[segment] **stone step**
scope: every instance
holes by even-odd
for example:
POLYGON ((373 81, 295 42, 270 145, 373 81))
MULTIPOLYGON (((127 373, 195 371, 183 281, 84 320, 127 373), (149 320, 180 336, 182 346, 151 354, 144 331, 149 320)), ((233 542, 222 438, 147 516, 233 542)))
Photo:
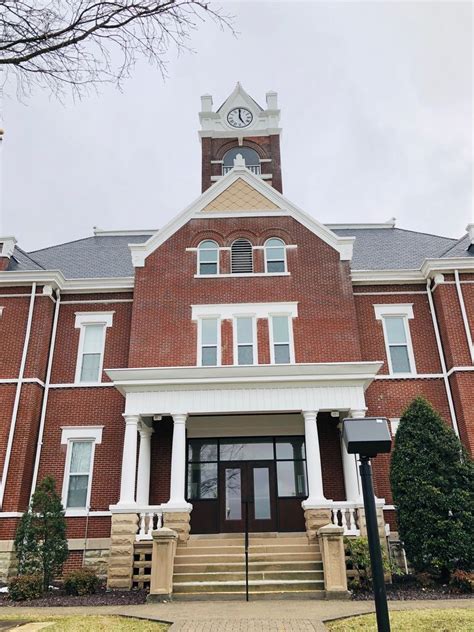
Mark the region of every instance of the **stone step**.
MULTIPOLYGON (((191 535, 188 541, 188 546, 205 546, 216 545, 220 546, 225 545, 243 545, 244 541, 244 535, 228 534, 206 535, 191 535)), ((261 534, 249 534, 249 541, 251 544, 270 543, 285 543, 289 544, 296 543, 309 543, 306 534, 295 533, 295 534, 288 533, 283 535, 271 533, 267 535, 261 534)))
MULTIPOLYGON (((249 598, 251 601, 270 600, 319 600, 326 599, 326 591, 320 589, 316 590, 297 590, 289 592, 276 590, 268 592, 263 590, 256 593, 249 591, 249 598)), ((197 593, 199 592, 180 593, 173 595, 173 599, 180 602, 197 601, 245 601, 246 596, 245 590, 229 592, 224 591, 218 592, 211 592, 197 593)))
MULTIPOLYGON (((265 592, 280 592, 280 593, 304 590, 324 590, 324 580, 320 579, 313 580, 253 580, 249 581, 249 589, 252 593, 265 592)), ((245 588, 245 580, 239 580, 237 581, 229 581, 215 582, 211 581, 199 582, 175 582, 173 585, 173 594, 185 593, 236 592, 242 592, 245 588)))
MULTIPOLYGON (((261 553, 273 553, 278 556, 281 553, 317 552, 320 552, 319 546, 306 544, 249 544, 249 555, 261 553)), ((186 547, 177 547, 176 556, 178 558, 183 555, 187 556, 192 555, 219 554, 236 554, 243 553, 244 549, 243 545, 221 546, 202 546, 196 547, 187 545, 186 547)))
MULTIPOLYGON (((178 572, 173 575, 173 583, 192 582, 205 582, 210 581, 215 582, 238 581, 245 581, 245 569, 237 572, 233 571, 203 572, 193 573, 186 573, 178 572)), ((249 580, 279 580, 283 581, 288 580, 320 580, 324 579, 322 570, 297 570, 275 571, 255 571, 253 570, 249 572, 249 580)))
MULTIPOLYGON (((323 570, 322 561, 300 561, 296 562, 292 561, 281 562, 277 561, 261 562, 255 562, 249 561, 249 570, 254 571, 278 571, 305 570, 309 571, 313 570, 318 571, 323 570)), ((245 571, 245 565, 244 560, 237 562, 218 563, 212 564, 206 563, 176 563, 174 567, 175 572, 200 573, 210 572, 245 571)))
MULTIPOLYGON (((321 552, 310 551, 308 552, 284 552, 276 554, 274 553, 255 553, 250 556, 250 562, 261 562, 306 561, 321 561, 321 552)), ((175 563, 217 563, 238 562, 244 560, 244 552, 236 554, 218 554, 212 553, 197 555, 180 555, 175 557, 175 563)))

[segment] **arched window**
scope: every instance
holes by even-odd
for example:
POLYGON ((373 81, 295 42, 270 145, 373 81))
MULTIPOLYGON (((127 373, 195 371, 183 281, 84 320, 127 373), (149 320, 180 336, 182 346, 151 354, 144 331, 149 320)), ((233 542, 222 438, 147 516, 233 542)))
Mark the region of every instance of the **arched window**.
POLYGON ((251 243, 246 239, 241 238, 234 241, 231 247, 231 273, 253 273, 253 252, 251 243))
POLYGON ((219 248, 217 243, 211 240, 205 240, 198 245, 198 275, 215 275, 219 273, 219 248))
POLYGON ((285 244, 280 238, 270 238, 265 243, 265 272, 271 273, 286 272, 286 253, 285 244))
POLYGON ((234 167, 234 160, 238 154, 241 154, 245 161, 245 165, 249 170, 258 175, 260 174, 260 158, 257 152, 253 149, 248 147, 243 146, 241 147, 236 147, 231 149, 224 155, 223 164, 223 175, 227 173, 234 167))

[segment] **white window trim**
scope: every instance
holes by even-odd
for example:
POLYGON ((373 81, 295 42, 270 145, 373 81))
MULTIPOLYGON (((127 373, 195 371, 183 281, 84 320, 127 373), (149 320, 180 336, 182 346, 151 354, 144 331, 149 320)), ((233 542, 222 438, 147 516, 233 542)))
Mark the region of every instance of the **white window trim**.
POLYGON ((237 317, 252 318, 252 345, 254 362, 250 365, 239 365, 240 366, 253 366, 259 364, 258 349, 257 326, 257 319, 255 313, 235 313, 232 318, 233 336, 233 364, 238 365, 238 350, 237 321, 237 317))
POLYGON ((0 306, 0 317, 2 317, 4 308, 4 306, 0 306))
POLYGON ((248 303, 216 304, 191 305, 192 315, 192 320, 197 320, 203 317, 219 317, 223 320, 232 319, 236 315, 253 315, 257 318, 268 318, 270 314, 281 315, 289 315, 293 318, 298 317, 298 302, 289 302, 283 303, 269 302, 261 303, 248 303))
POLYGON ((207 314, 192 320, 197 320, 198 331, 197 340, 197 366, 221 366, 222 346, 221 337, 222 321, 221 316, 217 313, 212 314, 207 314), (202 320, 217 319, 217 342, 216 365, 202 365, 202 320))
POLYGON ((285 242, 279 237, 271 237, 266 240, 263 248, 264 254, 264 266, 266 274, 275 274, 268 271, 267 246, 268 241, 273 239, 277 239, 281 241, 284 254, 284 271, 276 274, 284 274, 288 272, 287 259, 287 253, 286 255, 287 246, 285 242))
POLYGON ((391 418, 389 419, 390 423, 390 427, 393 437, 395 437, 397 431, 399 426, 400 420, 400 418, 391 418))
POLYGON ((411 376, 417 374, 413 347, 408 319, 409 320, 414 318, 413 309, 413 304, 398 304, 374 304, 374 307, 376 319, 382 321, 383 334, 389 374, 396 377, 411 376), (410 366, 410 372, 394 372, 393 370, 386 326, 386 317, 397 316, 403 319, 407 344, 407 350, 410 366))
POLYGON ((288 317, 289 342, 289 346, 290 364, 295 364, 294 340, 293 329, 293 321, 294 315, 290 313, 286 312, 274 312, 269 315, 268 327, 269 331, 270 353, 271 364, 275 364, 274 340, 273 337, 273 316, 284 316, 288 317))
POLYGON ((197 273, 195 276, 201 277, 203 276, 210 277, 214 277, 220 274, 220 249, 219 245, 215 240, 211 239, 203 239, 200 243, 196 249, 197 255, 197 273), (205 242, 211 242, 215 244, 217 252, 217 271, 215 275, 209 274, 204 275, 200 274, 200 266, 201 262, 200 258, 201 254, 201 250, 200 245, 205 242))
POLYGON ((65 516, 79 516, 86 515, 90 509, 90 501, 92 486, 94 462, 95 458, 95 445, 102 443, 102 434, 103 426, 89 426, 77 427, 72 426, 70 427, 62 427, 61 440, 61 444, 67 444, 66 458, 63 478, 62 495, 62 504, 65 510, 65 516), (72 453, 72 446, 74 442, 92 442, 90 464, 88 479, 88 486, 86 500, 86 506, 83 508, 67 508, 67 501, 70 473, 70 468, 72 453))
POLYGON ((80 332, 77 355, 76 362, 75 378, 74 382, 79 384, 86 385, 101 383, 102 379, 106 334, 106 329, 112 326, 114 310, 110 312, 75 312, 75 328, 79 328, 80 332), (104 329, 98 378, 97 382, 81 382, 80 377, 81 377, 83 350, 85 339, 86 325, 103 325, 104 329))

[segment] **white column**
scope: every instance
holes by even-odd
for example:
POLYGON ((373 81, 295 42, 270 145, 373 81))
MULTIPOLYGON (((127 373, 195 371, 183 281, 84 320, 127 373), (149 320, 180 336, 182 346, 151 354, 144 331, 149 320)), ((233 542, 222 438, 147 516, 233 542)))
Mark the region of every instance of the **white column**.
POLYGON ((329 501, 324 497, 323 488, 322 472, 319 440, 317 426, 317 411, 303 411, 305 430, 305 439, 306 457, 308 480, 308 498, 302 503, 304 509, 331 505, 331 501, 329 501))
POLYGON ((137 504, 141 507, 145 507, 149 505, 150 478, 151 458, 151 437, 153 433, 153 428, 146 425, 142 421, 139 426, 140 440, 138 463, 137 486, 137 504))
POLYGON ((186 426, 187 414, 181 413, 172 413, 173 421, 173 432, 172 447, 171 470, 170 499, 164 506, 177 510, 189 511, 193 506, 186 502, 185 497, 185 480, 186 458, 186 426))
MULTIPOLYGON (((346 496, 346 500, 361 504, 363 503, 362 496, 362 491, 357 456, 356 454, 349 454, 341 437, 341 451, 345 488, 346 496)), ((348 415, 353 418, 361 418, 365 417, 365 410, 362 409, 358 410, 351 410, 348 415)))
POLYGON ((137 455, 137 434, 139 421, 140 419, 138 415, 128 415, 124 414, 125 428, 122 462, 120 498, 118 506, 127 507, 135 504, 136 459, 137 455))

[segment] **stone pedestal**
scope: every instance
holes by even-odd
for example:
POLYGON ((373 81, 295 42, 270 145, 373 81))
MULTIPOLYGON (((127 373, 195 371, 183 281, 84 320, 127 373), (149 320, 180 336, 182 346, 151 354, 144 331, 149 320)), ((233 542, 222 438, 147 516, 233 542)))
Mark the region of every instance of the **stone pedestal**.
POLYGON ((347 588, 347 578, 343 538, 344 528, 330 524, 322 527, 318 531, 318 535, 323 564, 325 588, 327 598, 347 598, 349 595, 347 588))
POLYGON ((162 601, 171 599, 173 590, 173 575, 174 561, 178 537, 177 533, 171 529, 165 527, 152 532, 153 541, 150 591, 147 601, 162 601))
MULTIPOLYGON (((382 504, 376 506, 377 518, 377 523, 379 536, 381 545, 385 550, 388 555, 388 551, 387 540, 385 529, 385 522, 383 512, 383 508, 382 504)), ((364 507, 363 506, 358 508, 358 519, 360 532, 360 536, 367 537, 367 527, 366 523, 364 507)))
POLYGON ((173 531, 177 533, 179 541, 185 543, 188 541, 190 532, 190 513, 186 511, 174 512, 164 511, 163 516, 163 526, 173 530, 173 531))
POLYGON ((107 587, 111 589, 119 589, 128 590, 132 589, 134 547, 136 538, 138 523, 138 516, 136 513, 130 514, 122 514, 118 513, 112 515, 110 554, 108 566, 108 574, 107 587))
POLYGON ((306 532, 309 542, 316 540, 318 536, 318 530, 323 526, 331 524, 331 509, 327 508, 312 509, 305 509, 304 513, 306 532))

